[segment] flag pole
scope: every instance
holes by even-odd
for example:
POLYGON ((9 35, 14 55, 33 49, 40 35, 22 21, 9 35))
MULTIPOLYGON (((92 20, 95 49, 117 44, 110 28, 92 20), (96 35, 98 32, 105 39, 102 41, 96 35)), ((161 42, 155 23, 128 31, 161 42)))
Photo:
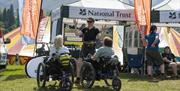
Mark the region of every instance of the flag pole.
MULTIPOLYGON (((151 12, 152 13, 151 11, 152 9, 152 0, 150 0, 150 9, 149 7, 150 11, 150 28, 152 24, 151 22, 152 22, 151 12)), ((144 45, 143 49, 144 47, 144 65, 146 68, 145 64, 146 65, 145 63, 146 59, 146 47, 144 45)), ((146 69, 145 67, 144 70, 144 76, 146 72, 145 73, 146 69)))
POLYGON ((40 6, 39 18, 38 29, 37 27, 37 32, 35 40, 35 44, 33 56, 35 55, 37 47, 37 41, 39 30, 40 23, 41 17, 40 19, 41 14, 42 4, 43 0, 42 0, 40 6))

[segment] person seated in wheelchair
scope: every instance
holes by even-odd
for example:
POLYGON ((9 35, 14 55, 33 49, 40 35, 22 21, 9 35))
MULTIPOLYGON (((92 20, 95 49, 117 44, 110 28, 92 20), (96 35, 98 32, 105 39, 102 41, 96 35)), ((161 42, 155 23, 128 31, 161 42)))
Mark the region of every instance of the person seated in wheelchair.
POLYGON ((57 35, 54 40, 54 44, 53 45, 50 49, 50 52, 48 60, 49 65, 50 65, 55 68, 61 70, 62 70, 62 67, 60 66, 65 66, 69 64, 69 57, 70 57, 69 53, 70 53, 68 48, 63 45, 63 39, 62 35, 57 35))
MULTIPOLYGON (((91 56, 91 59, 85 61, 89 61, 94 66, 95 70, 103 70, 100 68, 104 65, 102 64, 106 64, 106 65, 107 67, 107 62, 102 62, 104 61, 109 61, 108 64, 109 62, 109 65, 115 64, 115 60, 111 60, 114 58, 112 58, 114 54, 115 54, 113 49, 112 48, 112 39, 109 37, 105 37, 103 40, 103 46, 98 49, 97 50, 93 56, 91 56)), ((117 59, 117 56, 116 57, 117 59)))
POLYGON ((112 39, 109 37, 105 37, 103 40, 103 46, 97 49, 97 50, 93 56, 92 57, 91 56, 92 60, 99 62, 102 58, 111 58, 112 55, 114 55, 114 50, 112 48, 112 39))
POLYGON ((173 71, 173 78, 178 78, 177 69, 178 66, 180 66, 180 62, 177 61, 174 55, 171 51, 171 50, 168 46, 164 48, 164 53, 162 53, 163 60, 165 65, 165 68, 171 67, 173 71))

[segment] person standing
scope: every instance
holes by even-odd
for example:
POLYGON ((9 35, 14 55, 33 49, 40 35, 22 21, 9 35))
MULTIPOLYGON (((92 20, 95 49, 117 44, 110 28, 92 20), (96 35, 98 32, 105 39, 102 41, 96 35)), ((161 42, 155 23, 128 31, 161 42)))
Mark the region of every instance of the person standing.
POLYGON ((147 41, 146 55, 147 61, 147 73, 149 78, 150 78, 154 77, 152 75, 152 69, 153 65, 158 66, 160 66, 161 78, 162 79, 164 79, 164 64, 163 60, 159 51, 159 46, 158 46, 160 42, 159 38, 159 34, 155 32, 157 32, 157 27, 154 25, 152 25, 150 29, 150 34, 146 36, 145 37, 145 38, 147 41))
POLYGON ((96 44, 95 42, 98 37, 99 39, 100 33, 99 29, 94 26, 95 21, 94 19, 90 17, 90 18, 87 19, 87 24, 88 26, 79 31, 77 31, 75 32, 76 36, 82 36, 83 38, 82 37, 83 44, 81 50, 81 55, 80 55, 82 59, 80 59, 77 63, 76 61, 77 67, 77 78, 75 82, 78 83, 80 82, 80 70, 82 65, 82 61, 81 60, 87 56, 89 54, 93 55, 95 52, 95 48, 96 44))

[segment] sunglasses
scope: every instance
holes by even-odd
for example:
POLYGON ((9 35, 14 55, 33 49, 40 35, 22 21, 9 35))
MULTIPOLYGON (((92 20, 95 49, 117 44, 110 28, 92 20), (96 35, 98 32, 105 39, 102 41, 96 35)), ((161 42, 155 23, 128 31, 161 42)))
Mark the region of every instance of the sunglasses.
POLYGON ((94 21, 87 21, 88 23, 92 23, 94 21))

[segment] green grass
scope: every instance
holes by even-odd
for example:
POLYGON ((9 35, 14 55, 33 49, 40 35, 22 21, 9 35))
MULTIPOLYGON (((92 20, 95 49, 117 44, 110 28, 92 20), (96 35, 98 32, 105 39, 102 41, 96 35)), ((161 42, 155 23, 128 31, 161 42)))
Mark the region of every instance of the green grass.
MULTIPOLYGON (((9 65, 6 70, 0 72, 0 91, 59 91, 55 89, 57 88, 51 88, 51 87, 43 89, 39 89, 37 88, 36 79, 28 78, 25 73, 24 68, 24 66, 13 65, 9 65)), ((122 86, 122 90, 120 91, 180 91, 180 80, 167 80, 156 82, 148 82, 146 78, 130 75, 125 74, 121 74, 122 86)), ((72 91, 112 91, 111 88, 107 87, 104 83, 103 81, 97 82, 99 81, 96 81, 94 86, 91 89, 87 90, 81 88, 76 86, 74 86, 72 91)))

